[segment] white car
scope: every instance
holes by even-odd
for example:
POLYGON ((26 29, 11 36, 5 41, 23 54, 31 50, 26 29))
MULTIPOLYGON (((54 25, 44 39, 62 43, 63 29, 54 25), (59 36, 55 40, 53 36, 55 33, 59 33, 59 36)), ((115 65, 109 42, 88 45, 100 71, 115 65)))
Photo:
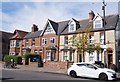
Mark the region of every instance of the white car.
POLYGON ((97 66, 93 64, 89 63, 88 63, 82 62, 84 63, 72 63, 74 64, 70 66, 72 67, 68 68, 68 75, 72 76, 70 77, 75 77, 79 76, 83 77, 96 78, 100 79, 101 80, 111 80, 116 79, 116 72, 114 70, 106 68, 100 68, 97 66))

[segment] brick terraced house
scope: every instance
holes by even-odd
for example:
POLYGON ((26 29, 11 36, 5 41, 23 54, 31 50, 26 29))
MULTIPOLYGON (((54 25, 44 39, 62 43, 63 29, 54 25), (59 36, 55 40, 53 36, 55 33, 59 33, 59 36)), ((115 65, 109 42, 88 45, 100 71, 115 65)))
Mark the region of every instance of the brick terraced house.
POLYGON ((59 61, 59 48, 60 38, 60 34, 64 29, 67 25, 67 24, 69 21, 55 22, 51 20, 48 19, 48 20, 45 26, 41 35, 41 45, 43 53, 43 59, 45 59, 47 61, 59 61))
POLYGON ((120 25, 120 19, 118 14, 109 15, 105 17, 106 21, 105 19, 106 25, 105 23, 106 45, 106 52, 105 50, 106 55, 105 57, 103 52, 104 48, 104 43, 103 45, 104 39, 104 34, 103 21, 104 21, 103 17, 98 14, 96 17, 93 11, 90 11, 89 13, 89 17, 88 19, 84 19, 76 22, 76 21, 72 19, 68 24, 68 28, 67 26, 64 31, 61 33, 60 38, 60 49, 61 51, 59 55, 61 56, 60 59, 61 61, 65 61, 68 60, 72 62, 83 62, 83 59, 85 59, 85 62, 90 62, 95 63, 93 62, 101 61, 103 64, 105 60, 108 67, 111 64, 115 64, 120 67, 120 60, 119 49, 118 49, 120 45, 119 46, 120 40, 120 36, 119 38, 120 31, 119 33, 120 25), (85 56, 81 55, 77 55, 77 51, 75 50, 74 49, 74 45, 73 47, 71 43, 68 43, 69 38, 74 37, 78 35, 78 33, 83 33, 84 29, 90 27, 92 26, 93 28, 90 32, 89 37, 89 41, 94 43, 100 45, 101 49, 99 52, 95 51, 92 53, 85 52, 85 56), (78 25, 80 26, 77 26, 78 25))
POLYGON ((33 24, 31 31, 32 32, 30 32, 24 36, 23 41, 22 39, 22 43, 21 52, 20 50, 21 55, 23 55, 27 52, 31 53, 35 54, 33 53, 38 54, 40 54, 41 46, 41 37, 40 36, 42 32, 42 30, 37 31, 39 30, 38 29, 37 25, 33 24))
POLYGON ((28 32, 20 30, 15 30, 12 37, 10 37, 10 46, 9 55, 21 55, 20 52, 21 46, 22 48, 22 43, 21 43, 24 37, 28 32))
POLYGON ((103 19, 103 17, 98 14, 97 13, 96 17, 93 11, 90 11, 89 14, 89 18, 81 20, 77 20, 73 18, 72 18, 69 20, 57 22, 48 19, 43 29, 38 31, 38 27, 34 24, 33 23, 32 30, 32 31, 28 33, 29 32, 22 32, 18 30, 15 30, 14 35, 10 40, 10 50, 9 54, 12 55, 24 55, 25 52, 35 53, 40 54, 42 55, 42 59, 53 62, 56 61, 60 62, 64 62, 67 60, 73 62, 83 62, 84 59, 86 63, 87 62, 91 62, 93 63, 96 61, 101 61, 103 64, 105 60, 106 60, 108 67, 111 63, 114 64, 115 64, 120 67, 120 35, 119 37, 120 31, 120 18, 119 14, 117 14, 107 15, 105 18, 106 20, 103 19), (79 34, 77 33, 83 33, 83 30, 88 27, 92 27, 92 29, 90 32, 89 37, 89 41, 94 43, 100 45, 101 49, 99 52, 95 51, 93 53, 89 53, 85 52, 85 56, 79 55, 77 55, 77 51, 74 48, 71 43, 68 42, 69 38, 74 37, 75 37, 79 34), (104 39, 104 34, 103 21, 107 22, 106 23, 105 25, 106 43, 106 56, 104 56, 103 49, 105 46, 103 45, 104 39), (21 42, 20 43, 20 44, 17 43, 21 42))

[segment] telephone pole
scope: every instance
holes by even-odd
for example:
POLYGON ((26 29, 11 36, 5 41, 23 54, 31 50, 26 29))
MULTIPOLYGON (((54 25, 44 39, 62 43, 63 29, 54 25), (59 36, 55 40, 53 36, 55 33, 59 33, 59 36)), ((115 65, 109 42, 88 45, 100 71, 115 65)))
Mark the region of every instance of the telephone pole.
POLYGON ((103 22, 104 34, 104 66, 106 67, 107 66, 106 61, 106 39, 105 26, 105 22, 106 24, 105 17, 105 8, 107 5, 104 0, 103 0, 102 4, 103 3, 102 7, 103 15, 103 22))

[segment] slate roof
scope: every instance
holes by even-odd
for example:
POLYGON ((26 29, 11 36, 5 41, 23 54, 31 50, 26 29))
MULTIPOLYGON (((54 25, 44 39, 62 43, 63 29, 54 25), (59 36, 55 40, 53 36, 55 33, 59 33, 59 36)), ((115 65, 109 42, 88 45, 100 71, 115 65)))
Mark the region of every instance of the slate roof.
POLYGON ((12 37, 9 39, 15 39, 16 38, 15 34, 18 33, 20 39, 23 39, 24 37, 28 32, 20 30, 15 30, 12 37))
MULTIPOLYGON (((63 21, 59 22, 55 22, 49 19, 48 20, 52 26, 54 30, 56 33, 56 35, 60 35, 63 30, 65 29, 68 24, 70 20, 63 21)), ((46 28, 47 27, 45 27, 42 33, 43 34, 45 32, 46 28)))
MULTIPOLYGON (((79 21, 80 25, 80 28, 78 29, 74 32, 68 32, 68 28, 65 29, 61 34, 61 35, 70 34, 75 34, 81 32, 83 32, 84 29, 88 27, 92 27, 93 26, 93 22, 89 22, 89 19, 83 19, 85 20, 81 20, 79 21)), ((106 25, 105 26, 106 30, 113 29, 117 28, 116 27, 119 16, 118 14, 112 14, 114 15, 110 15, 106 16, 105 21, 106 19, 106 25)), ((90 30, 92 31, 95 31, 104 30, 104 28, 99 28, 95 29, 90 30)))
POLYGON ((40 36, 42 32, 42 30, 38 30, 40 31, 33 32, 29 32, 24 38, 25 39, 31 38, 35 38, 40 36))
POLYGON ((59 22, 58 23, 58 29, 57 34, 60 35, 63 30, 67 27, 70 20, 65 21, 59 22))
POLYGON ((58 23, 55 22, 49 19, 48 20, 51 24, 56 33, 57 33, 58 27, 58 23))

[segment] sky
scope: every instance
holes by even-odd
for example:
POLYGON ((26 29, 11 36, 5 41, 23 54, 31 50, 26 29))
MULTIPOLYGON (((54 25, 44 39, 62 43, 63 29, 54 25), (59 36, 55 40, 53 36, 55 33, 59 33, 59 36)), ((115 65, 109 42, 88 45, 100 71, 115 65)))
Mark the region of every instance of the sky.
MULTIPOLYGON (((0 31, 12 32, 13 33, 15 29, 22 30, 30 32, 31 30, 32 25, 34 24, 38 25, 39 30, 43 29, 48 19, 50 19, 56 22, 67 20, 71 20, 69 19, 74 18, 77 20, 80 20, 88 18, 88 14, 90 10, 93 10, 95 14, 100 13, 98 14, 102 15, 102 9, 101 11, 102 2, 99 1, 101 0, 91 0, 93 1, 87 0, 80 0, 82 1, 76 0, 69 0, 69 3, 67 0, 61 1, 63 0, 54 0, 50 1, 44 0, 9 0, 5 0, 0 3, 0 24, 0 31)), ((113 14, 117 14, 118 12, 118 0, 113 0, 115 1, 110 0, 106 0, 107 5, 106 8, 106 15, 113 14)))

